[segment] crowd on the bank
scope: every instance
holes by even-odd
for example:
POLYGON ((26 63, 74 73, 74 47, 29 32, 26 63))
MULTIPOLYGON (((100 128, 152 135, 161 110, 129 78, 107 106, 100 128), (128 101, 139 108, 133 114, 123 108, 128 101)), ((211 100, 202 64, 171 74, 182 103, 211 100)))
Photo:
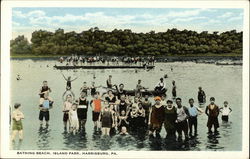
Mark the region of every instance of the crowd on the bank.
POLYGON ((61 63, 66 62, 66 65, 76 65, 88 63, 99 63, 103 64, 107 63, 108 64, 110 63, 119 64, 120 61, 123 64, 154 64, 155 60, 155 58, 154 56, 140 57, 141 56, 133 57, 109 57, 93 56, 89 57, 77 55, 73 55, 65 57, 60 57, 58 61, 61 63))
MULTIPOLYGON (((166 95, 164 90, 166 90, 163 78, 161 78, 159 83, 155 86, 155 90, 161 92, 154 97, 154 103, 150 102, 148 95, 142 96, 142 92, 146 88, 141 85, 140 80, 136 86, 136 91, 134 97, 127 94, 123 84, 118 85, 113 85, 111 80, 112 76, 107 79, 107 93, 101 94, 96 90, 101 86, 95 86, 94 81, 90 87, 88 87, 85 81, 80 89, 81 93, 79 98, 75 98, 74 94, 71 90, 71 83, 73 80, 64 76, 66 82, 66 90, 63 95, 63 102, 62 113, 65 131, 75 134, 79 132, 85 132, 85 125, 88 118, 88 110, 92 108, 92 120, 94 123, 94 131, 103 133, 101 135, 123 134, 146 133, 151 136, 159 135, 164 126, 167 136, 176 139, 176 134, 178 135, 178 139, 182 139, 183 133, 186 141, 190 136, 198 134, 197 129, 198 115, 199 115, 205 112, 194 104, 194 99, 190 97, 188 107, 182 105, 182 98, 176 98, 176 86, 174 80, 172 83, 172 98, 167 100, 166 95), (88 101, 87 97, 90 93, 92 100, 88 101)), ((207 125, 209 133, 212 133, 212 127, 215 133, 219 125, 218 117, 221 112, 222 114, 222 120, 227 122, 232 109, 228 105, 227 101, 224 102, 224 106, 220 108, 215 102, 215 97, 210 97, 210 103, 206 106, 205 113, 208 117, 207 125)), ((43 85, 39 92, 40 97, 39 106, 39 119, 42 126, 45 118, 45 124, 48 125, 50 118, 49 110, 53 107, 53 99, 48 95, 52 91, 47 81, 43 81, 43 85)), ((19 139, 22 139, 22 132, 23 128, 21 120, 25 118, 19 107, 22 105, 18 103, 14 105, 15 109, 12 114, 12 140, 14 140, 17 133, 19 133, 19 139)), ((198 97, 198 102, 201 104, 206 102, 206 96, 204 91, 199 86, 198 97)))

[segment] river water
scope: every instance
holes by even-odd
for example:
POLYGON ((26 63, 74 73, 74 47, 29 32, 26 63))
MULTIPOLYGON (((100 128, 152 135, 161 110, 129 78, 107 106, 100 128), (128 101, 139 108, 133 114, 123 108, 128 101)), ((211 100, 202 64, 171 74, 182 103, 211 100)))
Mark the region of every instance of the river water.
MULTIPOLYGON (((219 66, 212 64, 198 64, 190 62, 156 63, 154 69, 150 70, 119 69, 109 70, 86 70, 80 69, 76 71, 71 70, 62 72, 67 76, 78 77, 72 84, 72 89, 76 96, 79 96, 81 86, 85 80, 90 87, 91 81, 95 81, 96 85, 106 85, 106 80, 110 74, 113 76, 112 81, 117 84, 124 83, 126 89, 134 89, 138 79, 142 79, 142 84, 152 90, 160 78, 166 74, 169 76, 165 80, 168 89, 167 94, 168 98, 171 98, 171 84, 172 80, 176 80, 177 92, 177 96, 182 98, 183 105, 188 106, 188 98, 194 98, 197 106, 197 99, 198 87, 202 86, 206 93, 208 100, 211 96, 215 97, 217 105, 222 106, 224 100, 227 100, 233 111, 229 119, 229 123, 222 123, 220 115, 219 120, 220 126, 218 134, 207 134, 207 126, 206 128, 207 117, 204 113, 198 116, 198 136, 193 138, 186 142, 169 141, 165 139, 166 132, 163 128, 161 132, 161 137, 153 138, 149 138, 144 135, 133 135, 121 136, 117 135, 110 137, 103 137, 93 131, 92 113, 90 108, 88 111, 88 119, 86 125, 86 134, 78 134, 74 136, 70 134, 64 133, 63 123, 62 102, 62 95, 65 90, 66 83, 62 76, 60 71, 53 68, 56 62, 51 60, 11 60, 11 102, 12 106, 16 102, 20 102, 22 105, 21 109, 26 117, 23 121, 24 131, 24 140, 21 142, 16 142, 11 145, 11 149, 26 150, 124 150, 136 150, 140 151, 157 150, 176 150, 180 151, 184 150, 201 151, 240 151, 242 147, 242 66, 219 66), (50 95, 55 101, 53 108, 50 111, 50 123, 48 127, 40 127, 38 117, 39 113, 38 106, 39 97, 38 94, 43 80, 47 80, 52 92, 50 95), (17 74, 20 74, 22 80, 18 81, 16 79, 17 74), (92 78, 95 74, 95 79, 92 78)), ((204 110, 206 106, 200 106, 204 110)), ((91 101, 91 96, 87 98, 91 101)))

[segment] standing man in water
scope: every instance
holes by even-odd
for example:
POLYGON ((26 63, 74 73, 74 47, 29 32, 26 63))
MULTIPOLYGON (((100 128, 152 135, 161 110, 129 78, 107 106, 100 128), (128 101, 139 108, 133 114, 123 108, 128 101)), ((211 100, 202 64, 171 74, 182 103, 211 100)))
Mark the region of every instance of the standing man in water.
POLYGON ((189 114, 188 109, 184 106, 182 106, 181 102, 181 98, 176 98, 177 110, 177 115, 176 126, 178 134, 178 140, 182 140, 182 131, 183 131, 185 136, 185 140, 188 140, 188 123, 187 118, 188 120, 189 114))
POLYGON ((194 100, 195 99, 191 98, 189 100, 190 107, 188 109, 190 115, 188 119, 189 127, 189 136, 193 135, 192 134, 193 127, 192 129, 193 125, 194 127, 194 134, 197 135, 197 117, 199 112, 202 113, 202 110, 195 106, 194 105, 194 100))
POLYGON ((198 100, 200 105, 205 103, 206 101, 206 95, 204 91, 203 92, 202 87, 198 87, 199 91, 198 92, 198 100))
POLYGON ((210 133, 212 133, 211 129, 212 129, 213 126, 214 128, 214 132, 217 132, 217 128, 219 127, 218 116, 220 111, 218 106, 215 103, 215 98, 213 97, 210 98, 210 103, 206 108, 205 113, 207 114, 208 118, 207 125, 209 134, 210 133))
POLYGON ((109 77, 106 82, 107 83, 107 87, 110 88, 112 88, 113 87, 111 79, 112 79, 112 75, 109 75, 109 77))
POLYGON ((176 87, 174 79, 172 82, 173 87, 172 85, 172 98, 175 99, 177 95, 176 91, 176 87))

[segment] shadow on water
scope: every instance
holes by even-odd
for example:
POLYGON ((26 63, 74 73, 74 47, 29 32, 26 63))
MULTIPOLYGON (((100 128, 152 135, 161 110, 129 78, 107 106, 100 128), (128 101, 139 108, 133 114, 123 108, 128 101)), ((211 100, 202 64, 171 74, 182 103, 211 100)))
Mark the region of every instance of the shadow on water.
POLYGON ((17 141, 12 141, 11 149, 16 150, 20 150, 21 149, 23 140, 19 140, 17 141))
POLYGON ((49 126, 47 126, 43 127, 42 124, 39 128, 38 133, 38 138, 36 143, 38 148, 42 150, 48 150, 52 149, 50 147, 50 143, 49 143, 51 136, 50 137, 51 128, 50 130, 49 126))
POLYGON ((88 138, 85 132, 82 132, 76 133, 74 136, 73 133, 69 132, 64 132, 63 135, 64 142, 63 142, 67 149, 68 148, 70 150, 78 150, 87 149, 88 140, 86 139, 88 138))
POLYGON ((207 140, 206 150, 207 149, 213 150, 217 151, 215 150, 221 150, 225 148, 221 146, 219 146, 219 141, 221 138, 220 132, 214 132, 212 133, 208 133, 207 140))

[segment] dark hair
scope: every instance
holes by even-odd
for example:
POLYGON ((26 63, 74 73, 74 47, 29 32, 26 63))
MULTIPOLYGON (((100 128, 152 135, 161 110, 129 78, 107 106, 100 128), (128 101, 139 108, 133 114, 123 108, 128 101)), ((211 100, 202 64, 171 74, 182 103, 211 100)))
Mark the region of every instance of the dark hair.
POLYGON ((107 93, 112 92, 113 94, 113 91, 111 89, 107 91, 107 93))
POLYGON ((164 94, 160 97, 166 97, 166 94, 164 94))
POLYGON ((97 91, 96 90, 95 94, 98 95, 101 93, 97 91))
POLYGON ((160 78, 160 80, 163 80, 163 78, 160 78))
POLYGON ((20 103, 15 103, 14 106, 15 109, 19 108, 21 105, 20 103))
POLYGON ((173 101, 171 100, 167 100, 167 103, 169 103, 173 104, 173 101))
POLYGON ((210 101, 215 101, 215 99, 216 98, 212 97, 211 96, 210 101))
POLYGON ((123 85, 124 87, 124 84, 122 83, 118 85, 120 86, 119 87, 123 85))
POLYGON ((182 101, 181 98, 177 97, 179 98, 176 98, 176 102, 178 100, 182 101))
POLYGON ((191 100, 194 101, 193 97, 192 99, 191 97, 189 100, 190 103, 191 100))
POLYGON ((43 83, 47 82, 48 81, 44 80, 43 83))

